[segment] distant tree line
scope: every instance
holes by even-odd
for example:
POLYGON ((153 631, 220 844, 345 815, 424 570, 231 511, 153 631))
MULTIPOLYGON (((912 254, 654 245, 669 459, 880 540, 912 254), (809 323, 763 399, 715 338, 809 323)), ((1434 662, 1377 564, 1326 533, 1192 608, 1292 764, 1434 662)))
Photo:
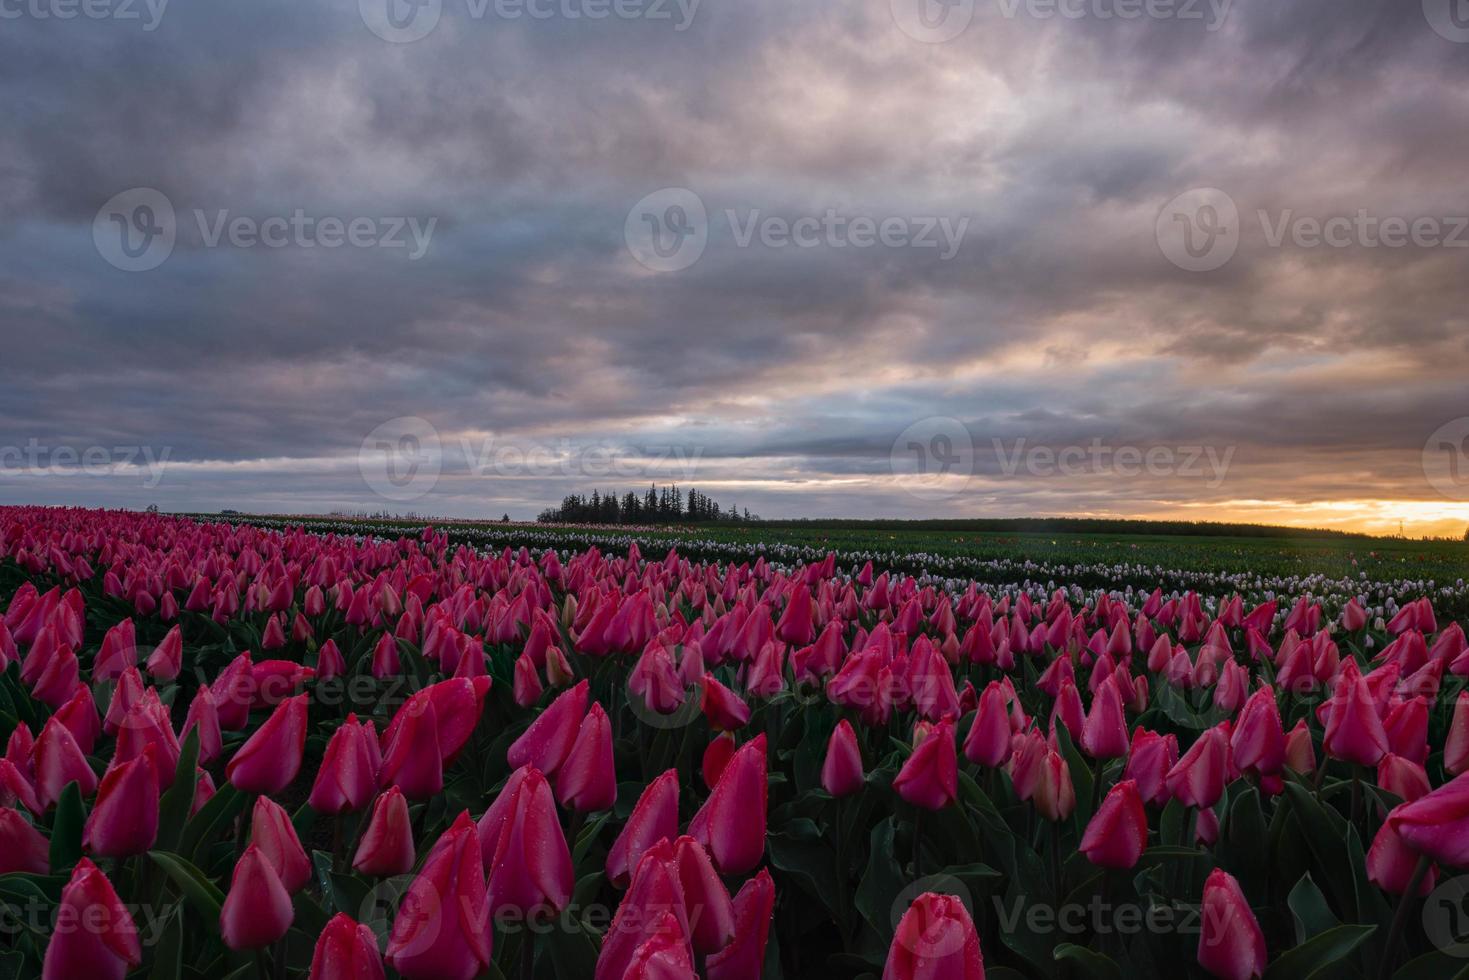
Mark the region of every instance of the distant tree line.
POLYGON ((623 524, 739 522, 760 520, 747 509, 742 511, 733 505, 725 509, 717 501, 695 489, 690 489, 686 494, 676 485, 661 488, 654 484, 641 494, 629 491, 620 496, 614 491, 604 492, 594 489, 590 495, 567 495, 558 508, 548 508, 537 517, 541 523, 578 523, 623 524))

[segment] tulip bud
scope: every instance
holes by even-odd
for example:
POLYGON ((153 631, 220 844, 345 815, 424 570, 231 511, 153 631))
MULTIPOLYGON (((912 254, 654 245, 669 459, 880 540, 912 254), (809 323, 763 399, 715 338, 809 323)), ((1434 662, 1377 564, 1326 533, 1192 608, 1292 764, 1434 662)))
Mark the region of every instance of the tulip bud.
POLYGON ((1388 820, 1394 823, 1403 840, 1415 851, 1443 864, 1454 867, 1469 867, 1469 776, 1462 775, 1416 800, 1397 807, 1389 815, 1388 820))
MULTIPOLYGON (((1366 859, 1368 878, 1389 894, 1401 896, 1407 892, 1420 860, 1420 855, 1404 841, 1392 819, 1387 819, 1380 828, 1369 849, 1366 859)), ((1430 867, 1422 878, 1418 892, 1419 897, 1429 894, 1436 884, 1437 869, 1430 867)))
POLYGON ((1187 806, 1202 809, 1212 807, 1223 794, 1228 777, 1229 765, 1229 740, 1223 727, 1216 726, 1204 732, 1165 776, 1165 786, 1171 796, 1187 806))
POLYGON ((49 870, 49 841, 16 810, 8 807, 0 807, 0 876, 16 872, 45 876, 49 870))
POLYGON ((226 775, 233 786, 241 792, 261 794, 279 794, 295 779, 300 770, 306 737, 307 715, 307 695, 303 694, 285 700, 275 709, 265 722, 237 751, 226 767, 226 775))
POLYGON ((252 844, 247 847, 234 868, 231 885, 221 909, 220 922, 224 943, 232 950, 241 951, 268 947, 286 935, 294 916, 291 900, 275 870, 258 845, 252 844))
POLYGON ((389 788, 374 801, 370 817, 357 847, 352 863, 354 869, 364 874, 379 877, 389 877, 411 871, 416 859, 415 845, 407 802, 401 791, 395 786, 389 788))
POLYGON ((556 776, 556 794, 560 802, 570 810, 583 813, 610 810, 616 802, 617 791, 615 763, 610 722, 601 705, 593 701, 586 716, 582 719, 576 739, 556 776))
POLYGON ((828 740, 827 752, 821 774, 822 788, 833 797, 844 797, 861 791, 865 784, 861 754, 854 731, 847 719, 841 719, 828 740))
MULTIPOLYGON (((742 874, 754 869, 760 861, 765 849, 768 783, 767 779, 766 738, 763 733, 739 749, 731 759, 710 796, 690 822, 688 832, 707 849, 720 873, 728 875, 742 874)), ((948 740, 952 759, 953 740, 951 731, 948 740)))
POLYGON ((602 944, 594 974, 593 980, 622 980, 636 960, 640 949, 653 937, 662 937, 659 944, 683 949, 682 957, 693 962, 683 891, 677 871, 673 846, 668 838, 660 839, 639 858, 628 891, 619 906, 602 944))
POLYGON ((962 901, 958 897, 927 892, 915 899, 898 924, 883 973, 883 980, 924 980, 941 977, 947 980, 984 980, 985 973, 980 943, 972 920, 962 901))
POLYGON ((125 857, 146 853, 156 841, 159 818, 159 786, 154 770, 154 752, 151 748, 138 757, 112 767, 102 779, 95 804, 84 825, 83 843, 93 854, 106 857, 125 857))
POLYGON ((378 951, 376 937, 368 926, 356 922, 344 913, 340 913, 329 921, 318 940, 314 952, 308 980, 384 980, 385 974, 382 958, 378 951))
POLYGON ((1116 869, 1130 869, 1136 865, 1146 846, 1148 831, 1147 817, 1135 780, 1122 780, 1110 790, 1096 813, 1089 822, 1078 848, 1092 863, 1102 867, 1116 869))
POLYGON ((1094 759, 1105 759, 1120 758, 1128 754, 1129 735, 1124 715, 1121 696, 1114 683, 1104 682, 1094 697, 1091 711, 1085 719, 1080 734, 1080 746, 1087 755, 1094 759))
POLYGON ((1365 766, 1375 766, 1389 750, 1388 738, 1366 680, 1361 677, 1354 661, 1348 660, 1338 675, 1326 722, 1323 746, 1328 757, 1365 766))
POLYGON ((903 799, 916 806, 931 810, 940 810, 957 799, 957 755, 952 724, 946 721, 935 725, 927 736, 915 748, 894 779, 893 787, 903 799))
POLYGON ((732 902, 734 921, 734 938, 722 950, 706 959, 706 980, 742 980, 761 977, 775 899, 774 884, 767 869, 761 869, 759 873, 744 884, 732 902))
POLYGON ((463 813, 436 843, 404 895, 389 938, 384 960, 407 980, 470 980, 490 965, 492 952, 485 883, 478 833, 468 813, 463 813))
POLYGON ((570 752, 579 732, 581 722, 587 713, 589 697, 589 682, 584 680, 560 695, 538 715, 527 730, 507 750, 507 761, 513 770, 529 765, 548 775, 554 775, 570 752))
POLYGON ((674 852, 676 867, 684 898, 686 915, 692 932, 690 937, 695 954, 702 956, 710 955, 724 948, 735 935, 734 912, 729 894, 714 868, 706 851, 692 837, 684 836, 675 841, 674 852))
POLYGON ((1204 888, 1201 911, 1201 928, 1197 956, 1200 966, 1222 980, 1243 980, 1262 975, 1267 961, 1267 951, 1262 931, 1235 878, 1220 869, 1216 869, 1209 875, 1204 888))
POLYGON ((45 954, 41 980, 73 980, 84 977, 99 980, 121 980, 130 969, 142 963, 142 951, 134 922, 108 879, 90 860, 82 857, 62 893, 54 929, 45 954))
POLYGON ((1312 774, 1317 766, 1311 733, 1304 718, 1300 719, 1288 735, 1286 740, 1285 761, 1286 766, 1300 774, 1312 774))
POLYGON ((282 807, 263 795, 256 800, 252 815, 251 842, 259 847, 263 856, 270 864, 288 893, 299 891, 312 879, 312 867, 289 816, 282 807))
POLYGON ((33 751, 36 797, 41 807, 46 810, 57 802, 68 783, 76 781, 83 797, 90 797, 98 787, 98 779, 71 733, 59 720, 53 717, 47 721, 35 743, 33 751))
POLYGON ((559 914, 570 901, 574 883, 571 856, 561 828, 550 788, 543 774, 531 767, 519 783, 502 824, 489 866, 488 897, 490 914, 493 918, 510 909, 526 918, 550 918, 559 914))
POLYGON ((163 682, 175 680, 181 671, 183 650, 181 630, 181 626, 174 626, 168 633, 160 644, 149 657, 146 663, 146 671, 157 681, 163 682))
POLYGON ((444 757, 439 740, 439 726, 434 699, 416 698, 408 702, 387 733, 388 740, 378 775, 377 784, 384 786, 397 786, 410 799, 425 800, 437 795, 443 788, 444 757))
POLYGON ((707 788, 712 789, 717 783, 719 778, 738 747, 732 732, 722 732, 710 741, 701 760, 701 775, 707 788))
POLYGON ((677 836, 679 791, 678 771, 671 768, 653 780, 643 792, 609 852, 606 864, 607 875, 615 887, 624 887, 646 851, 662 839, 671 841, 677 836))
POLYGON ((1041 779, 1034 798, 1037 809, 1045 819, 1053 821, 1065 820, 1074 811, 1076 802, 1074 789, 1067 762, 1056 750, 1048 750, 1041 764, 1041 779))
POLYGON ((338 815, 363 809, 371 802, 377 791, 376 772, 380 761, 375 758, 376 735, 360 723, 354 714, 349 714, 345 722, 334 732, 329 740, 308 801, 309 805, 319 813, 338 815))
POLYGON ((976 714, 965 740, 963 748, 966 758, 975 764, 992 768, 1000 767, 1009 759, 1011 750, 1011 731, 1004 693, 997 682, 991 682, 979 697, 976 714))

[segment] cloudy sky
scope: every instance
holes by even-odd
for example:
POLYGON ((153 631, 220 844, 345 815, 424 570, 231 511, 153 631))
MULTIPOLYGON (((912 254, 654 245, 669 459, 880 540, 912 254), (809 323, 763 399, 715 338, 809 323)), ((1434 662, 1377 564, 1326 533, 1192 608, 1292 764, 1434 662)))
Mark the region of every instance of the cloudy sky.
POLYGON ((1462 0, 250 0, 0 0, 0 501, 308 512, 346 509, 528 518, 567 492, 676 480, 767 516, 1141 515, 1460 533, 1469 517, 1469 15, 1462 0))

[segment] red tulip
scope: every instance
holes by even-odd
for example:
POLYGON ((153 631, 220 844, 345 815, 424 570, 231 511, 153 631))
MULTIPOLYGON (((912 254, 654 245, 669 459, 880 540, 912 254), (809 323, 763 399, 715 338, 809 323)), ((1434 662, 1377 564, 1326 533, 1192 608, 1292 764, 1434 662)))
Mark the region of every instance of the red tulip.
POLYGON ((226 767, 226 775, 233 786, 243 793, 278 794, 291 784, 300 770, 306 737, 307 715, 307 695, 303 694, 283 701, 235 754, 226 767))
POLYGON ((677 836, 679 792, 678 770, 670 769, 653 780, 640 796, 627 822, 615 841, 608 855, 606 866, 608 877, 615 887, 624 887, 644 854, 660 840, 672 840, 677 836))
POLYGON ((369 726, 362 725, 352 713, 332 735, 325 750, 308 802, 319 813, 338 815, 363 809, 371 802, 377 791, 376 772, 380 762, 375 753, 376 735, 369 726))
POLYGON ((57 710, 72 697, 80 683, 78 662, 72 647, 62 644, 45 662, 34 682, 32 697, 57 710))
POLYGON ((36 796, 41 807, 46 810, 58 801, 67 784, 76 781, 83 797, 90 797, 98 788, 98 779, 71 733, 59 720, 53 717, 47 721, 35 743, 33 751, 36 796))
POLYGON ((1443 864, 1455 867, 1469 867, 1469 776, 1461 775, 1417 800, 1395 808, 1389 817, 1406 844, 1419 853, 1443 864))
POLYGON ((49 872, 49 841, 14 808, 0 806, 0 875, 18 872, 29 874, 44 875, 49 872))
POLYGON ((734 926, 734 938, 730 943, 706 961, 706 980, 758 980, 763 974, 764 957, 775 900, 774 884, 767 870, 762 869, 759 873, 745 883, 733 900, 734 926))
POLYGON ((1135 780, 1122 780, 1111 789, 1088 824, 1078 847, 1091 863, 1102 867, 1116 869, 1130 869, 1136 865, 1146 846, 1148 831, 1147 817, 1135 780))
POLYGON ((246 728, 250 709, 255 697, 251 657, 248 650, 238 655, 216 678, 211 686, 211 692, 216 704, 221 726, 224 730, 234 731, 246 728))
POLYGON ((111 628, 105 636, 100 649, 94 661, 91 673, 92 683, 115 680, 136 663, 136 653, 135 630, 131 619, 125 619, 111 628))
POLYGON ((339 913, 330 920, 318 940, 314 952, 308 980, 384 980, 385 974, 382 958, 378 951, 376 937, 370 928, 353 920, 344 913, 339 913))
POLYGON ((268 798, 263 796, 256 799, 252 814, 251 842, 260 848, 262 854, 276 872, 281 883, 288 893, 299 891, 312 879, 312 867, 289 816, 283 808, 268 798))
POLYGON ((1267 961, 1267 951, 1262 931, 1235 878, 1220 869, 1216 869, 1209 875, 1204 888, 1201 912, 1201 928, 1197 956, 1200 966, 1222 980, 1243 980, 1262 975, 1267 961))
POLYGON ((415 843, 406 799, 400 790, 395 786, 389 788, 374 801, 370 817, 356 849, 352 863, 354 869, 369 876, 389 877, 410 872, 416 860, 415 843))
POLYGON ((882 980, 982 980, 985 974, 979 939, 972 920, 962 901, 954 896, 928 892, 918 896, 900 920, 888 956, 882 980))
POLYGON ((570 752, 578 735, 581 723, 588 710, 589 682, 584 680, 560 695, 538 715, 527 730, 507 750, 507 762, 514 770, 529 764, 547 775, 554 775, 570 752))
POLYGON ((46 808, 41 804, 30 778, 8 759, 0 759, 0 807, 9 807, 18 802, 34 815, 40 816, 46 808))
POLYGON ((917 744, 893 781, 893 787, 903 799, 914 805, 930 810, 940 810, 957 799, 957 756, 952 723, 942 722, 933 727, 917 744))
POLYGON ((538 702, 544 690, 537 672, 536 663, 529 657, 523 654, 514 662, 512 695, 515 702, 519 707, 528 708, 538 702))
POLYGON ((206 685, 199 688, 190 705, 181 735, 186 738, 190 731, 197 729, 199 733, 199 743, 198 760, 201 764, 207 765, 220 756, 223 750, 222 733, 217 707, 209 687, 206 685))
POLYGON ((328 681, 344 675, 346 671, 345 659, 333 640, 329 639, 318 649, 316 668, 316 680, 321 681, 328 681))
POLYGON ((697 976, 687 941, 680 935, 677 917, 669 911, 650 910, 657 918, 646 939, 635 949, 620 980, 696 980, 697 976))
POLYGON ((232 876, 231 885, 221 909, 220 922, 224 943, 231 949, 239 951, 268 947, 283 937, 289 929, 294 916, 291 900, 272 864, 257 844, 250 844, 236 863, 232 876))
POLYGON ((103 731, 109 735, 117 735, 125 718, 142 697, 144 692, 144 684, 140 674, 136 668, 130 666, 121 673, 114 688, 103 722, 103 731))
POLYGON ((142 951, 134 922, 108 879, 90 860, 82 857, 62 893, 54 929, 45 954, 42 975, 43 980, 73 980, 84 977, 90 980, 122 980, 130 969, 142 963, 142 951))
MULTIPOLYGON (((767 779, 766 736, 762 733, 735 753, 708 799, 691 820, 688 832, 707 849, 720 873, 728 875, 742 874, 755 869, 764 854, 766 830, 768 784, 767 779)), ((952 752, 952 733, 949 738, 952 752)))
POLYGON ((95 804, 84 825, 83 844, 94 854, 106 857, 125 857, 146 853, 156 842, 159 818, 159 786, 154 770, 154 753, 150 748, 140 756, 111 768, 102 779, 95 804))
POLYGON ((491 916, 500 916, 508 910, 529 918, 555 917, 569 904, 574 883, 571 855, 560 825, 550 787, 543 774, 531 767, 519 783, 504 819, 489 864, 488 900, 491 916))
POLYGON ((162 704, 155 688, 147 688, 120 723, 111 765, 115 766, 138 756, 151 749, 155 754, 155 769, 161 792, 172 784, 181 749, 173 729, 169 708, 162 704))
POLYGON ((749 721, 751 710, 748 704, 736 694, 710 676, 703 678, 702 711, 713 728, 724 731, 734 731, 744 726, 749 721))
POLYGON ((575 812, 594 812, 611 809, 616 802, 617 792, 616 773, 610 721, 600 705, 593 701, 586 716, 582 719, 576 739, 556 775, 556 795, 561 804, 575 812))
POLYGON ((436 843, 403 897, 389 939, 384 960, 407 980, 470 980, 490 965, 492 949, 486 901, 486 887, 477 829, 466 811, 436 843))
POLYGON ((844 797, 858 792, 865 786, 862 758, 854 730, 846 719, 841 719, 828 740, 827 751, 821 774, 822 788, 833 797, 844 797))
POLYGON ((1105 759, 1120 758, 1127 755, 1129 747, 1129 736, 1122 705, 1122 699, 1115 683, 1103 682, 1094 698, 1091 711, 1086 718, 1080 733, 1080 746, 1087 755, 1094 759, 1105 759))

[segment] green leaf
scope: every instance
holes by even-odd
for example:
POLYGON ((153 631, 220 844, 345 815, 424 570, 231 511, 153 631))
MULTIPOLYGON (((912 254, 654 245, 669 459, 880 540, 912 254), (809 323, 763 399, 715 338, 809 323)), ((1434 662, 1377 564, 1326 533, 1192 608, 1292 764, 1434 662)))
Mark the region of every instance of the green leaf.
POLYGON ((1376 930, 1376 926, 1341 925, 1329 930, 1283 954, 1267 967, 1262 980, 1303 980, 1322 968, 1338 962, 1350 954, 1376 930))
POLYGON ((170 851, 176 848, 193 803, 198 773, 199 732, 196 726, 185 739, 181 749, 172 785, 161 797, 158 830, 155 846, 157 850, 170 851))
POLYGON ((229 783, 225 783, 217 792, 187 823, 179 842, 178 853, 193 861, 198 861, 200 852, 206 844, 220 836, 233 820, 243 809, 247 801, 246 795, 242 794, 229 783))
POLYGON ((1469 960, 1452 956, 1442 951, 1435 951, 1411 960, 1393 974, 1393 980, 1469 980, 1469 960))
POLYGON ((149 980, 182 980, 182 956, 184 941, 183 907, 180 903, 170 914, 153 956, 153 965, 149 975, 149 980))
POLYGON ((0 980, 20 980, 25 974, 25 958, 23 953, 17 949, 0 955, 0 980))
POLYGON ((147 854, 153 862, 163 869, 178 886, 181 892, 199 912, 210 932, 218 932, 220 912, 225 896, 200 870, 187 860, 175 854, 162 851, 151 851, 147 854))
POLYGON ((890 944, 895 925, 892 919, 893 904, 906 883, 894 853, 895 819, 889 816, 874 827, 871 833, 868 866, 856 894, 856 907, 872 928, 884 946, 890 944))
POLYGON ((49 859, 52 872, 57 874, 66 873, 76 866, 82 855, 82 837, 85 820, 85 811, 78 783, 73 780, 62 792, 53 821, 50 843, 49 859))
POLYGON ((1056 961, 1073 963, 1081 974, 1091 980, 1121 980, 1122 976, 1120 968, 1111 958, 1076 944, 1065 943, 1056 947, 1053 954, 1056 961))
POLYGON ((1298 944, 1303 943, 1339 925, 1340 921, 1330 908, 1325 897, 1308 872, 1301 877, 1288 896, 1287 903, 1294 916, 1298 944))

